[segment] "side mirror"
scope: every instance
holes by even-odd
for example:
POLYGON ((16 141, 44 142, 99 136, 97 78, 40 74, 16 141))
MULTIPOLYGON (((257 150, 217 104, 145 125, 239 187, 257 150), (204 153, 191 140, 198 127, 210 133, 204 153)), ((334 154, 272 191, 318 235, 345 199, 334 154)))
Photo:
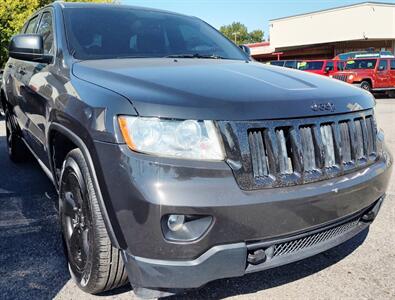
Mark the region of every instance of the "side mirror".
POLYGON ((380 71, 384 71, 385 69, 385 67, 383 66, 379 66, 378 70, 380 71))
POLYGON ((325 66, 325 73, 329 73, 331 71, 331 67, 327 66, 326 68, 325 66))
POLYGON ((19 34, 21 35, 16 35, 12 37, 9 47, 9 56, 13 58, 22 60, 31 61, 42 63, 49 63, 53 61, 53 56, 44 54, 44 45, 42 36, 37 34, 19 34))
POLYGON ((241 45, 239 46, 250 58, 251 54, 250 48, 245 45, 241 45))

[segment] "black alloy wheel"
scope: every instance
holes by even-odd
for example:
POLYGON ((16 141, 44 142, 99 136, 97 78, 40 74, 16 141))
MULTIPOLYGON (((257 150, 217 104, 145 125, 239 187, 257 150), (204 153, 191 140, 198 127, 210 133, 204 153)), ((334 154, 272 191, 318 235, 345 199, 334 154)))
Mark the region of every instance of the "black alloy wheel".
POLYGON ((59 211, 65 249, 68 260, 70 274, 78 286, 84 291, 88 293, 95 294, 116 288, 125 284, 128 282, 127 273, 124 266, 120 249, 115 248, 112 244, 107 232, 91 177, 90 172, 83 154, 79 149, 73 149, 68 153, 62 167, 59 191, 59 211))
MULTIPOLYGON (((89 280, 90 274, 90 269, 87 263, 92 253, 90 247, 91 233, 91 229, 92 220, 87 198, 87 190, 82 175, 71 166, 66 166, 62 179, 62 188, 60 206, 61 218, 64 237, 70 265, 71 271, 78 281, 83 285, 89 280)), ((76 162, 71 162, 72 166, 76 162)))
POLYGON ((360 85, 361 88, 367 91, 371 91, 371 86, 369 82, 367 81, 362 81, 360 85))

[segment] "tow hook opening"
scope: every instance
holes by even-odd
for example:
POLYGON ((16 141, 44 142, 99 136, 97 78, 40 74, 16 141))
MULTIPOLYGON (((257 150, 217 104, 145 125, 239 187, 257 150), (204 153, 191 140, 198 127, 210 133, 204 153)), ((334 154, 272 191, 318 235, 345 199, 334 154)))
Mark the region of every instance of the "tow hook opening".
POLYGON ((373 222, 376 217, 377 216, 382 204, 385 197, 385 195, 378 200, 374 206, 361 217, 361 221, 366 222, 373 222))
POLYGON ((254 249, 256 250, 252 250, 248 251, 247 262, 252 265, 257 265, 265 262, 267 258, 267 255, 264 249, 254 249))

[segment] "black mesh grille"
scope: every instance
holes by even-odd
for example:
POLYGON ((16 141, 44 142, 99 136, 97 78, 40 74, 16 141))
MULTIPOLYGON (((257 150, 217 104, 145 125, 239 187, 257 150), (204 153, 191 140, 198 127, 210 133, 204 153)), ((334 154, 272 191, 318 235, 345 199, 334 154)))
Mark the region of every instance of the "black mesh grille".
POLYGON ((291 254, 301 251, 336 238, 337 237, 346 233, 356 227, 358 223, 358 220, 354 220, 349 222, 333 228, 310 235, 302 238, 278 244, 274 246, 273 258, 284 255, 291 254))

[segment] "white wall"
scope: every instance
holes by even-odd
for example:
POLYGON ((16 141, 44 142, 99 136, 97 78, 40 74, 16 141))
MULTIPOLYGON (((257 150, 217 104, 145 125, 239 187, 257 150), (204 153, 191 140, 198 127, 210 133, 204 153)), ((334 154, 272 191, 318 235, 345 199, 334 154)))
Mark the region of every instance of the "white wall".
POLYGON ((269 29, 271 40, 271 46, 276 48, 324 43, 342 41, 369 39, 395 39, 395 5, 381 4, 363 4, 354 6, 313 13, 305 15, 291 17, 282 19, 272 20, 269 29))

